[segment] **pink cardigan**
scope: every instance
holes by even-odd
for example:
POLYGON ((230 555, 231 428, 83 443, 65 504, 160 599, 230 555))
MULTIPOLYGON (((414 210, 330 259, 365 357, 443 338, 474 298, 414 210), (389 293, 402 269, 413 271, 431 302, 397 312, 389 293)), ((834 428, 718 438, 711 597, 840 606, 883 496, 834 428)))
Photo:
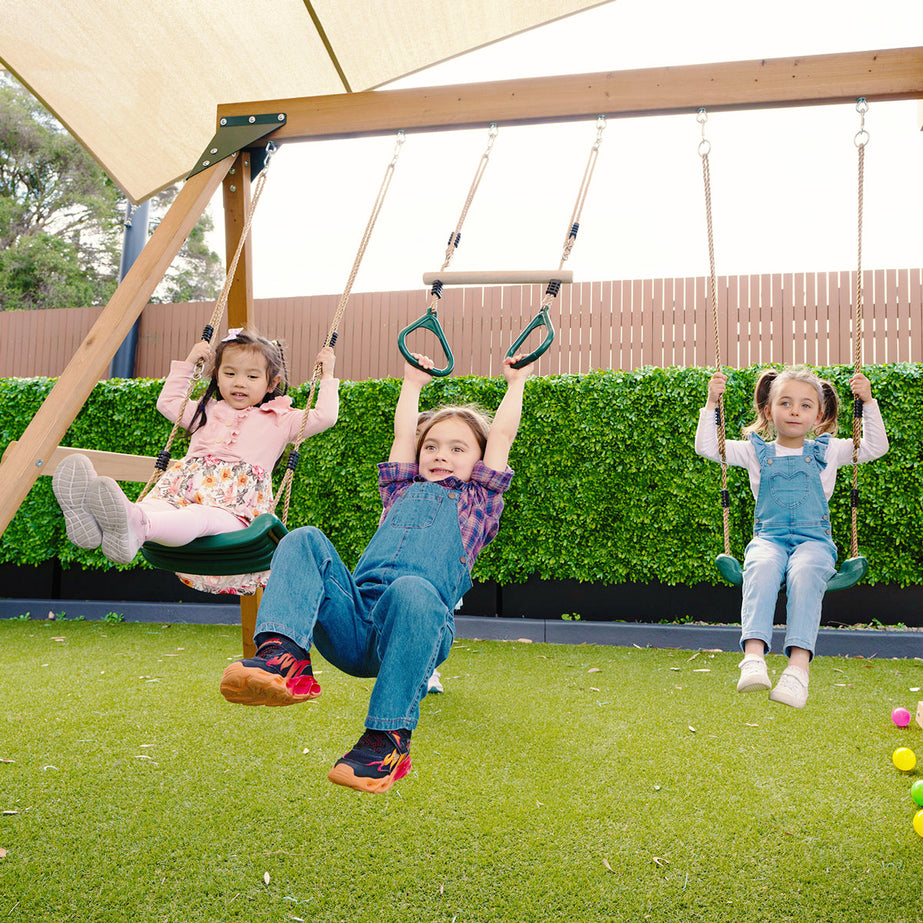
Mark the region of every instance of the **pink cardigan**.
MULTIPOLYGON (((284 395, 261 405, 234 411, 224 400, 211 400, 207 406, 207 422, 192 435, 186 457, 212 456, 227 461, 243 461, 262 468, 269 473, 286 446, 297 437, 305 411, 292 407, 292 399, 284 395)), ((156 406, 159 412, 172 422, 176 422, 195 366, 184 361, 173 361, 156 406)), ((316 406, 309 411, 304 436, 308 437, 328 429, 336 423, 338 415, 338 379, 320 380, 316 406)), ((190 400, 186 407, 180 424, 187 429, 197 408, 197 402, 190 400)))

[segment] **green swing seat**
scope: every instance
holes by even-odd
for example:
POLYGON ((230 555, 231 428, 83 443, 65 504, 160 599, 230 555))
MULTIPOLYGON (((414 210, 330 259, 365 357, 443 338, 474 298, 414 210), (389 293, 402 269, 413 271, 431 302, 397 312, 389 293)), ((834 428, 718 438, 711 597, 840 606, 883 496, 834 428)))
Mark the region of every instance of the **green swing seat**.
POLYGON ((153 542, 146 542, 141 549, 142 556, 155 567, 175 572, 210 576, 258 573, 270 569, 272 556, 278 543, 287 533, 287 527, 274 514, 264 513, 254 518, 251 524, 242 530, 199 538, 184 546, 168 546, 153 542))
MULTIPOLYGON (((868 570, 868 560, 863 556, 858 556, 844 561, 840 568, 827 582, 827 592, 852 587, 864 577, 868 570)), ((726 554, 720 554, 715 561, 716 566, 723 577, 731 584, 737 586, 742 585, 743 575, 741 564, 733 556, 726 554)))

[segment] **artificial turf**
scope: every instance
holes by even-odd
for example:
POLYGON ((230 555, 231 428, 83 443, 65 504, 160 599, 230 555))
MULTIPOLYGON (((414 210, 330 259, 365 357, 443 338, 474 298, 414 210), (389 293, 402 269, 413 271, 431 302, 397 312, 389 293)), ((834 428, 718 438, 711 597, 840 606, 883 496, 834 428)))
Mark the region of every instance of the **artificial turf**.
MULTIPOLYGON (((371 680, 349 678, 314 657, 323 693, 317 701, 275 709, 230 706, 218 694, 218 677, 239 646, 239 629, 222 626, 0 620, 0 760, 0 919, 11 923, 261 921, 465 923, 589 921, 918 923, 923 917, 923 839, 913 831, 910 786, 919 774, 898 772, 890 760, 894 748, 907 745, 923 758, 923 731, 914 723, 900 730, 889 716, 898 703, 915 710, 923 675, 920 661, 819 657, 813 662, 809 704, 803 712, 769 702, 765 693, 736 694, 737 654, 459 640, 442 670, 446 693, 425 698, 412 744, 413 770, 386 795, 371 796, 330 785, 325 772, 360 735, 371 680)), ((770 657, 770 672, 781 673, 783 658, 770 657)))

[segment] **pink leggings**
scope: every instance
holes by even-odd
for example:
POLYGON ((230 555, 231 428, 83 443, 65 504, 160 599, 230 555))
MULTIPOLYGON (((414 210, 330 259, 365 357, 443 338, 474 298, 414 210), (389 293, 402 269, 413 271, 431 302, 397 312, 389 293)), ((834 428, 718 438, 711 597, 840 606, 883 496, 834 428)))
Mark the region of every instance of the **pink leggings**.
POLYGON ((147 520, 147 527, 144 539, 170 546, 182 546, 199 537, 240 530, 246 527, 237 516, 226 510, 209 506, 194 504, 181 508, 175 507, 166 501, 156 498, 146 498, 136 505, 143 513, 143 518, 147 520))

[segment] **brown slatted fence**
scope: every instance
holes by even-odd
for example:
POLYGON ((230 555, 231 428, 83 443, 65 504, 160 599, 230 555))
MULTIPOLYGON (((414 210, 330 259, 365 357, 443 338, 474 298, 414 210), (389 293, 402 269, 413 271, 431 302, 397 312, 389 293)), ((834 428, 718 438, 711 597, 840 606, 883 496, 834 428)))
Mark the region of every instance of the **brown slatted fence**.
MULTIPOLYGON (((540 374, 584 373, 593 369, 632 369, 644 366, 710 367, 715 363, 714 333, 707 278, 596 281, 565 286, 550 311, 557 338, 538 366, 540 374)), ((853 364, 855 273, 845 271, 719 277, 717 296, 722 364, 735 367, 766 363, 853 364)), ((543 293, 542 285, 446 288, 437 312, 456 359, 455 374, 497 375, 507 349, 538 312, 543 293)), ((350 380, 400 376, 402 363, 396 344, 399 331, 424 313, 428 302, 427 291, 353 293, 339 330, 337 376, 350 380)), ((923 269, 866 270, 863 274, 862 364, 923 362, 923 269)), ((0 313, 0 377, 56 376, 61 372, 100 313, 100 307, 62 310, 0 313)), ((308 379, 340 298, 329 295, 255 300, 255 323, 261 331, 286 342, 291 380, 298 382, 308 379)), ((149 305, 142 314, 136 369, 138 377, 163 378, 172 359, 185 357, 212 312, 211 303, 149 305)), ((445 363, 430 333, 407 338, 412 350, 430 352, 439 367, 445 363)), ((523 347, 530 352, 541 340, 537 331, 523 347)))

